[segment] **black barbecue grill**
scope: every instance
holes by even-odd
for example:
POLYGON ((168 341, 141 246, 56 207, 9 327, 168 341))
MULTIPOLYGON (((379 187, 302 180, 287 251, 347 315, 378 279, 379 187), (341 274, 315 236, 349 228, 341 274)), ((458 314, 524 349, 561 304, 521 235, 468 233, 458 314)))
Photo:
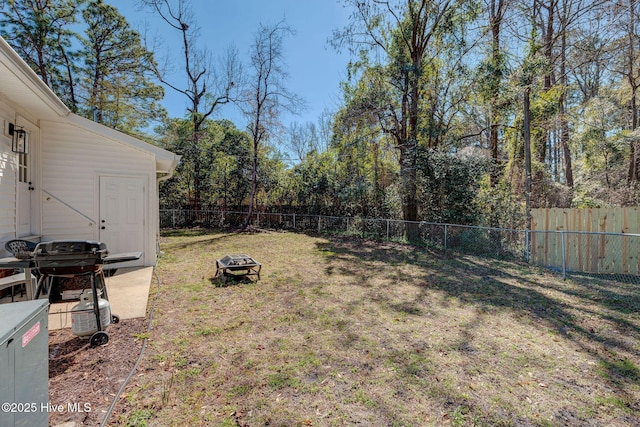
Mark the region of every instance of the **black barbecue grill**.
POLYGON ((34 259, 39 272, 44 275, 76 275, 94 272, 97 273, 101 271, 104 260, 108 253, 105 243, 90 241, 51 241, 38 244, 34 252, 34 259))
MULTIPOLYGON (((102 268, 108 253, 105 243, 93 241, 51 241, 39 243, 33 253, 35 265, 40 275, 35 298, 39 298, 40 293, 44 291, 49 295, 51 290, 52 277, 74 277, 82 275, 89 275, 93 296, 93 304, 98 331, 91 336, 91 345, 98 345, 106 344, 109 338, 107 333, 103 331, 103 327, 101 323, 98 291, 101 291, 101 297, 108 301, 106 285, 102 268)), ((112 322, 116 323, 120 320, 116 315, 112 315, 112 322)))

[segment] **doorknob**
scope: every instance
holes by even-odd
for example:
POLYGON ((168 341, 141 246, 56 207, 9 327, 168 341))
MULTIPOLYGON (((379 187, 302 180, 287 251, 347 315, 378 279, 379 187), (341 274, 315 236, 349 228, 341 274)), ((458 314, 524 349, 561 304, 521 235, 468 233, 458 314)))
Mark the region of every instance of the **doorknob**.
POLYGON ((103 229, 103 230, 107 228, 104 226, 102 226, 101 229, 103 229))

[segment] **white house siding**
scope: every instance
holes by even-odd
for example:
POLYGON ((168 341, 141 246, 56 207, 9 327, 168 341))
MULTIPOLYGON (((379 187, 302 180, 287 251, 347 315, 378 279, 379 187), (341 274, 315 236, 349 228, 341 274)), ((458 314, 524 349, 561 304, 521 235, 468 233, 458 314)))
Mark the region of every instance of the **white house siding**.
MULTIPOLYGON (((42 240, 67 239, 72 238, 97 240, 99 236, 99 209, 100 205, 99 182, 99 175, 132 176, 146 177, 147 186, 144 202, 149 223, 145 224, 145 230, 153 230, 157 209, 157 199, 155 167, 155 159, 148 153, 132 148, 83 128, 64 123, 50 122, 41 122, 41 158, 42 240)), ((143 263, 150 266, 155 260, 155 236, 146 231, 143 263)))
POLYGON ((15 192, 16 186, 15 175, 15 163, 14 156, 10 149, 6 151, 6 145, 0 141, 0 241, 7 241, 15 237, 15 192))
POLYGON ((87 221, 84 217, 58 200, 53 198, 44 193, 42 195, 42 205, 44 213, 43 218, 43 225, 45 229, 46 240, 62 240, 71 238, 81 240, 97 240, 98 237, 94 222, 87 221))
MULTIPOLYGON (((8 123, 13 121, 13 115, 9 114, 6 108, 0 99, 0 201, 0 242, 5 242, 15 238, 16 188, 16 170, 15 155, 11 150, 11 139, 6 135, 8 123)), ((3 245, 0 249, 0 253, 3 253, 3 245)))

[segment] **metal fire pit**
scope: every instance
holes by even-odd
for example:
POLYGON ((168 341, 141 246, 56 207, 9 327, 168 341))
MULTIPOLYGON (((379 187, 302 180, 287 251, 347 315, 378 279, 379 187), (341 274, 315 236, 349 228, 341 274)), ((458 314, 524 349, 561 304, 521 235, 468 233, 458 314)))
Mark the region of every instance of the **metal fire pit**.
POLYGON ((261 264, 249 256, 244 254, 238 254, 236 255, 228 255, 220 259, 216 260, 216 277, 225 276, 240 277, 252 275, 256 275, 260 279, 261 264))

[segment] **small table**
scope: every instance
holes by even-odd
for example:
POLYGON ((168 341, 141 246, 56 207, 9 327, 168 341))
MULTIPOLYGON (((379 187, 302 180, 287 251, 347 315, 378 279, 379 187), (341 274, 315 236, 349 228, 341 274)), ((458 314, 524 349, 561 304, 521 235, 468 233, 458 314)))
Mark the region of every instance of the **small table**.
POLYGON ((13 269, 20 268, 24 270, 25 277, 24 281, 26 285, 26 292, 27 300, 32 300, 34 292, 31 274, 31 268, 35 267, 34 259, 30 258, 23 259, 21 258, 12 257, 0 258, 0 269, 13 269))
POLYGON ((129 252, 125 253, 108 254, 103 260, 103 264, 111 264, 129 261, 137 260, 141 258, 143 252, 129 252))
POLYGON ((246 254, 239 254, 235 255, 228 255, 220 259, 216 260, 216 278, 222 275, 231 276, 241 276, 256 275, 260 279, 261 264, 246 254), (235 274, 240 271, 242 273, 235 274))

